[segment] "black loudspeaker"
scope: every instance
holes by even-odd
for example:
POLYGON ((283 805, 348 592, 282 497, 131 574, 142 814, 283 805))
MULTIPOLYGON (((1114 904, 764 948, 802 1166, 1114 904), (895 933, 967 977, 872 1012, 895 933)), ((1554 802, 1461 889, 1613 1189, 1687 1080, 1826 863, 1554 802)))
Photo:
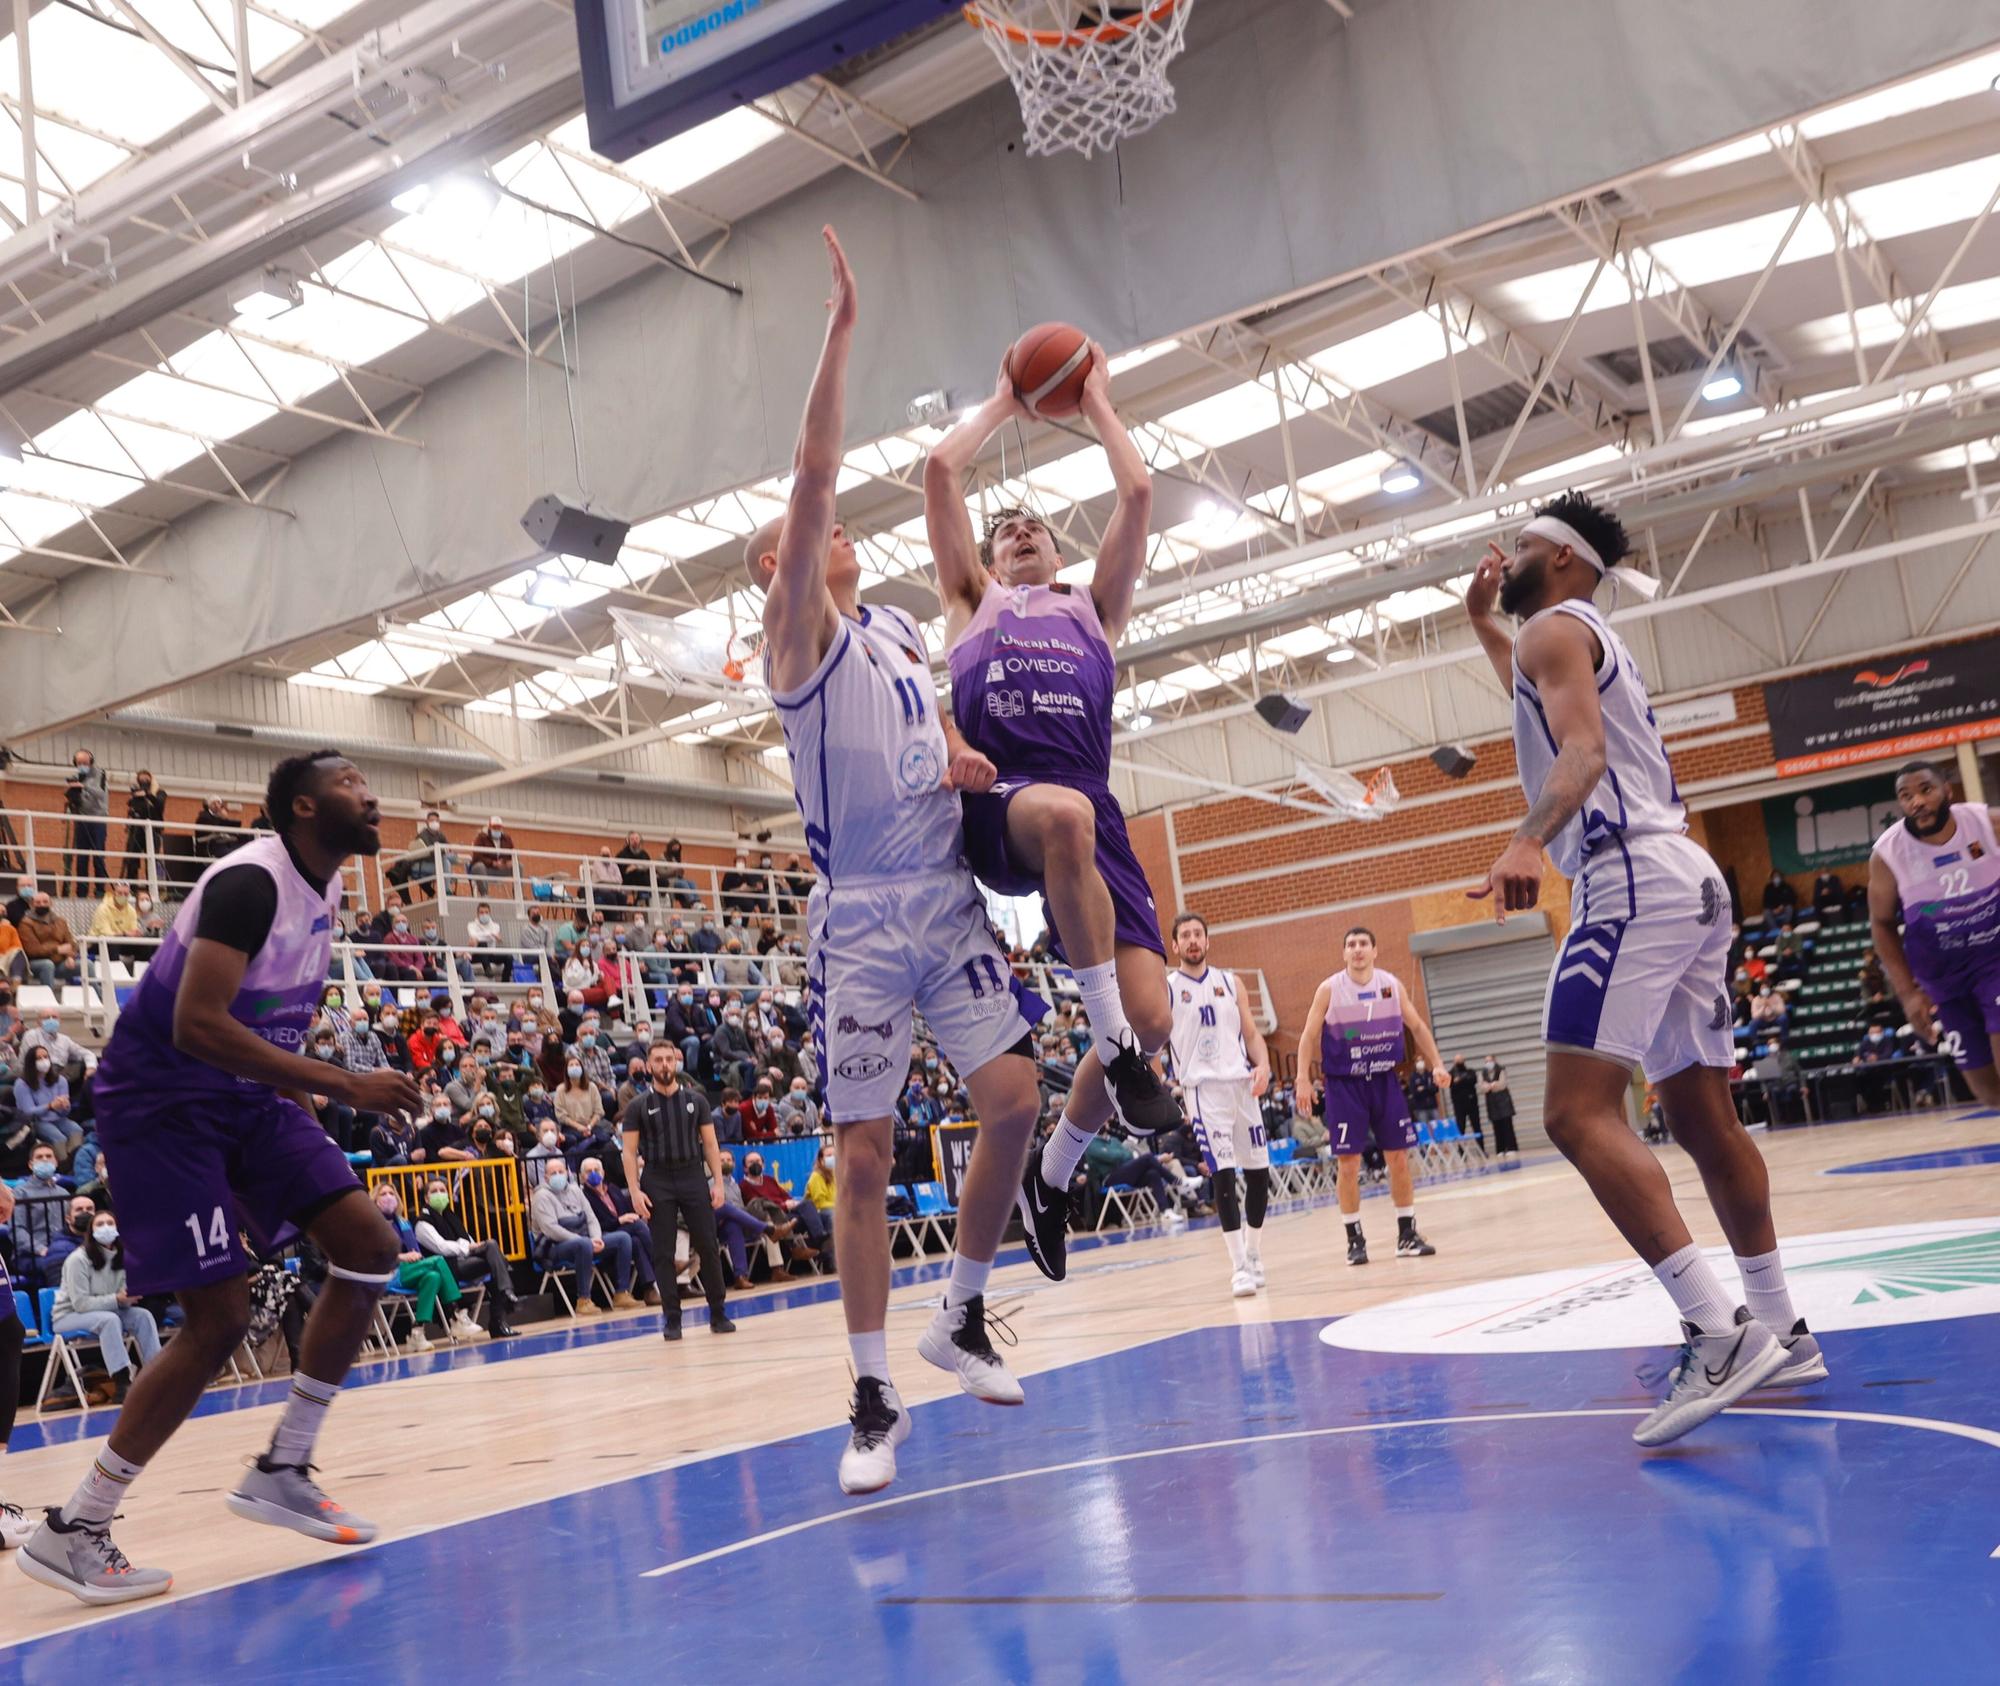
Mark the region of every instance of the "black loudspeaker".
POLYGON ((1312 708, 1294 701, 1282 693, 1272 693, 1257 700, 1254 706, 1258 715, 1274 729, 1287 734, 1296 734, 1311 716, 1312 708))
POLYGON ((552 553, 604 565, 616 564, 629 531, 629 523, 573 506, 552 493, 536 500, 522 516, 520 525, 541 548, 552 553))
POLYGON ((1476 762, 1476 756, 1462 745, 1453 744, 1441 746, 1432 752, 1431 760, 1444 775, 1453 779, 1463 779, 1472 771, 1476 762))

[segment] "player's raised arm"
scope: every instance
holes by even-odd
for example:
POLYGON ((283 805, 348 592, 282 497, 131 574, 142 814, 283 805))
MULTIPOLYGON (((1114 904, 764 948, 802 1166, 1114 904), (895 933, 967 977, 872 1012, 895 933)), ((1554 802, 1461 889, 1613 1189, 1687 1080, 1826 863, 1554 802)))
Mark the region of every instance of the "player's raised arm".
POLYGON ((764 631, 772 653, 774 683, 781 689, 805 677, 824 653, 837 626, 826 584, 828 553, 835 521, 836 485, 842 457, 846 375, 858 305, 854 276, 831 226, 822 229, 832 273, 825 340, 805 408, 794 458, 792 491, 775 550, 775 565, 766 588, 764 631))
POLYGON ((1925 990, 1917 983, 1904 951, 1900 928, 1901 902, 1895 874, 1879 855, 1870 858, 1868 884, 1868 904, 1873 945, 1887 979, 1918 1037, 1928 1045, 1936 1040, 1935 1008, 1925 990))
POLYGON ((947 643, 954 639, 978 607, 988 581, 966 502, 966 488, 972 466, 990 438, 1009 420, 1027 418, 1028 413, 1015 393, 1012 377, 1003 358, 994 392, 974 411, 954 426, 927 456, 924 472, 924 494, 927 535, 935 563, 940 601, 947 618, 947 643))
POLYGON ((1465 592, 1464 603, 1472 628, 1508 695, 1513 691, 1513 637, 1494 615, 1506 555, 1497 542, 1490 542, 1486 553, 1477 565, 1465 592))
POLYGON ((1251 1082, 1253 1096, 1261 1098, 1269 1088, 1271 1073, 1268 1047, 1262 1034, 1245 1009, 1246 993, 1241 975, 1232 975, 1232 982, 1237 994, 1240 1025, 1246 1051, 1251 1063, 1251 1082))
POLYGON ((1103 444, 1114 478, 1115 504, 1097 553, 1092 582, 1092 597, 1107 639, 1115 646, 1129 618, 1137 585, 1144 573, 1152 509, 1152 478, 1141 454, 1116 413, 1110 398, 1108 360, 1101 346, 1092 341, 1092 356, 1081 400, 1082 411, 1103 444))
POLYGON ((1540 895, 1543 847, 1561 831, 1602 777, 1606 763, 1605 733, 1597 688, 1595 637, 1576 617, 1559 615, 1539 620, 1522 633, 1516 648, 1523 673, 1534 685, 1558 752, 1536 803, 1489 872, 1486 882, 1467 893, 1475 900, 1498 892, 1496 915, 1534 908, 1540 895))

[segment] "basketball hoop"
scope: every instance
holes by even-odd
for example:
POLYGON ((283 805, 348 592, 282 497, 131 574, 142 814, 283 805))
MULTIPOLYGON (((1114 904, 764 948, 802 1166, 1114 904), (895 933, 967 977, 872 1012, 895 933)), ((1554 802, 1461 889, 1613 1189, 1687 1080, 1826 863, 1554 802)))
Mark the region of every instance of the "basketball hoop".
POLYGON ((1372 821, 1381 819, 1400 806, 1400 796, 1389 768, 1382 767, 1364 783, 1350 774, 1336 769, 1320 769, 1298 760, 1295 764, 1295 776, 1298 781, 1328 801, 1343 818, 1372 821))
POLYGON ((657 675, 682 693, 715 700, 728 700, 763 687, 751 675, 761 647, 761 635, 698 630, 652 615, 615 607, 612 612, 613 623, 657 675))
POLYGON ((978 28, 1008 74, 1022 106, 1027 149, 1032 156, 1073 149, 1086 157, 1146 130, 1175 110, 1175 94, 1165 72, 1183 49, 1187 17, 1194 0, 1154 0, 1123 7, 1078 0, 979 0, 962 8, 967 21, 978 28))

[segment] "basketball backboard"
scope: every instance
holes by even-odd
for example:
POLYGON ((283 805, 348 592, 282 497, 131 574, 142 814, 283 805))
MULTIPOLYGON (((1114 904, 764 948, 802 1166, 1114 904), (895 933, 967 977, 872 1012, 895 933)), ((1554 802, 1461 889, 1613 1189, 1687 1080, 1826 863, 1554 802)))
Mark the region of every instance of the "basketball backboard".
POLYGON ((817 73, 959 8, 958 0, 577 0, 576 9, 590 141, 595 152, 614 161, 628 158, 736 106, 817 73))

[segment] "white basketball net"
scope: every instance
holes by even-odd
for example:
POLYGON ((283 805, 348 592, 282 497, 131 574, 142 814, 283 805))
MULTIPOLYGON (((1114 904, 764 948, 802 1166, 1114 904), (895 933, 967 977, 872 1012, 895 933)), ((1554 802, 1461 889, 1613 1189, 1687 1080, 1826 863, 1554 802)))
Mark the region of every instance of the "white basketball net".
POLYGON ((679 692, 713 700, 731 700, 763 689, 761 667, 757 660, 760 636, 733 636, 722 630, 709 631, 690 628, 658 616, 615 607, 611 610, 613 622, 641 659, 679 692))
POLYGON ((1401 798, 1389 769, 1383 767, 1365 783, 1344 771, 1319 768, 1301 760, 1295 762, 1296 780, 1327 800, 1342 817, 1363 820, 1378 820, 1399 807, 1401 798))
POLYGON ((1032 156, 1073 149, 1087 157, 1148 129, 1175 109, 1175 94, 1165 72, 1183 49, 1187 17, 1194 0, 1140 0, 1122 5, 1086 0, 979 0, 962 8, 1006 69, 1023 109, 1027 150, 1032 156))

